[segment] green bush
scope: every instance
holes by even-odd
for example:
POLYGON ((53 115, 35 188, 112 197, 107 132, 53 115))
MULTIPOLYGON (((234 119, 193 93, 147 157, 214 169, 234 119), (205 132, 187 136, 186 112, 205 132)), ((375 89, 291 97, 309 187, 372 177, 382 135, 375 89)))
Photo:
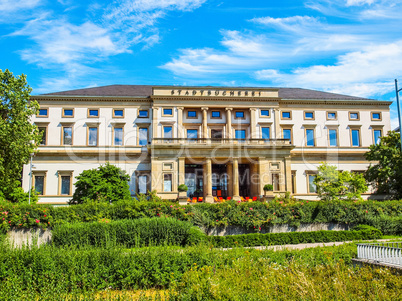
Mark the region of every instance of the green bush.
POLYGON ((357 229, 359 230, 347 231, 325 231, 303 232, 275 233, 262 234, 258 233, 241 235, 219 236, 211 236, 207 238, 214 247, 234 247, 238 246, 249 247, 257 246, 278 245, 306 243, 331 242, 344 241, 360 240, 377 239, 382 237, 381 231, 369 226, 363 226, 357 229))
POLYGON ((119 245, 129 248, 146 246, 171 245, 185 246, 187 245, 198 244, 205 239, 206 235, 198 228, 193 226, 191 223, 170 218, 140 218, 142 219, 113 221, 103 220, 99 222, 66 224, 55 226, 52 232, 52 241, 56 246, 71 245, 83 246, 88 245, 100 247, 105 247, 119 245))

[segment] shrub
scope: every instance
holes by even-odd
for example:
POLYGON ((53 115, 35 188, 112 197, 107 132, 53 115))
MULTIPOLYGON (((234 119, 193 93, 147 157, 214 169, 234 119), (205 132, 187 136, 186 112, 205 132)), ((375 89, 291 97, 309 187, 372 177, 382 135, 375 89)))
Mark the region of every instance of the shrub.
POLYGON ((188 191, 188 187, 184 184, 180 184, 178 187, 178 191, 181 192, 187 192, 188 191))
POLYGON ((205 239, 205 234, 198 228, 187 222, 181 221, 171 218, 142 218, 134 220, 123 220, 115 221, 101 220, 100 222, 67 224, 56 226, 52 232, 52 241, 56 246, 69 245, 76 245, 81 246, 88 245, 100 247, 119 245, 129 248, 142 246, 173 245, 185 246, 199 243, 205 239))
POLYGON ((273 191, 273 185, 271 184, 268 184, 264 185, 263 189, 265 192, 268 191, 273 191))
POLYGON ((278 245, 292 244, 307 243, 328 242, 345 241, 360 240, 377 239, 382 237, 381 231, 369 226, 360 226, 359 230, 347 231, 325 231, 303 232, 277 233, 260 234, 259 233, 239 235, 221 236, 214 236, 208 237, 211 244, 215 247, 234 247, 238 246, 251 247, 255 246, 278 245))
POLYGON ((96 169, 85 170, 78 176, 75 185, 76 188, 70 204, 80 204, 88 202, 115 202, 121 200, 127 200, 131 198, 129 188, 128 182, 130 178, 125 171, 113 165, 106 163, 105 165, 101 165, 96 169))

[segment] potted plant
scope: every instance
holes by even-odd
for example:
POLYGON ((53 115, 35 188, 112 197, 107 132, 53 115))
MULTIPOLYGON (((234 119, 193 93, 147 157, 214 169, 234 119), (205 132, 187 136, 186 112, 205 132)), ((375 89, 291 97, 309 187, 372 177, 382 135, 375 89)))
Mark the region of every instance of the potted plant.
POLYGON ((265 196, 272 196, 273 194, 273 185, 271 184, 266 184, 265 186, 264 184, 263 191, 264 189, 265 196))
POLYGON ((185 184, 180 184, 178 187, 179 200, 181 198, 187 198, 187 194, 188 188, 185 184))

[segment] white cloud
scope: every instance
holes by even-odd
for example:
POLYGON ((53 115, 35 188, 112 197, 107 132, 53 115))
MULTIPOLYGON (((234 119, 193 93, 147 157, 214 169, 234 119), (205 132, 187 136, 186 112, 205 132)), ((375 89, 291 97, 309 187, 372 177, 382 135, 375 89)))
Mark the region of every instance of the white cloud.
POLYGON ((282 29, 290 31, 297 31, 301 29, 308 27, 322 26, 318 18, 309 16, 291 16, 293 17, 279 18, 266 17, 254 18, 249 21, 256 23, 264 25, 280 27, 282 29))
POLYGON ((40 5, 42 1, 43 0, 0 0, 0 12, 14 12, 22 10, 28 10, 36 7, 40 5))
POLYGON ((369 5, 373 4, 376 0, 347 0, 346 2, 346 6, 354 6, 369 5))

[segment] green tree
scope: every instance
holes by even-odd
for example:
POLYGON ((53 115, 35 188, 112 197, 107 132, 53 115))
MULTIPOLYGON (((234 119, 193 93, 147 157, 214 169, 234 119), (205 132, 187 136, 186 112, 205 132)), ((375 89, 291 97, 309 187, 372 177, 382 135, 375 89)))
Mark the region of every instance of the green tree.
POLYGON ((376 189, 378 194, 385 194, 396 199, 402 199, 402 163, 400 139, 400 133, 394 131, 390 131, 387 136, 383 136, 378 144, 370 146, 370 151, 365 154, 365 158, 369 161, 376 161, 376 164, 370 164, 365 176, 368 182, 376 189))
POLYGON ((336 167, 337 166, 329 165, 325 163, 318 167, 318 173, 314 181, 316 186, 317 192, 321 200, 327 201, 342 200, 352 200, 361 199, 361 194, 367 191, 367 187, 365 179, 362 174, 345 171, 338 171, 336 167))
POLYGON ((1 102, 0 107, 0 198, 4 198, 10 201, 17 202, 22 201, 28 198, 22 190, 20 181, 23 164, 28 163, 31 153, 35 152, 41 138, 36 126, 30 123, 30 118, 37 113, 39 106, 37 102, 30 99, 30 95, 31 89, 27 83, 25 74, 15 77, 7 68, 4 72, 0 69, 0 98, 1 102))
POLYGON ((93 201, 98 202, 113 202, 121 200, 127 200, 131 198, 128 182, 130 178, 126 172, 119 168, 109 163, 103 164, 96 169, 84 170, 77 178, 78 181, 75 184, 75 191, 69 204, 80 204, 93 201))

